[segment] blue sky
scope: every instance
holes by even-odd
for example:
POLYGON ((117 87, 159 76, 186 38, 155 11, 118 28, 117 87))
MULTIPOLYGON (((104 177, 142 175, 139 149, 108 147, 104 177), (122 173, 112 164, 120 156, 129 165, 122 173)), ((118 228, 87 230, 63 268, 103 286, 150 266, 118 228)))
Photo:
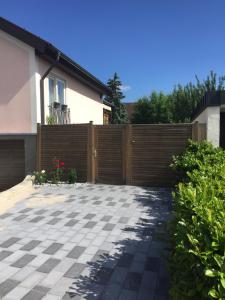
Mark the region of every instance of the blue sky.
POLYGON ((154 90, 168 92, 178 83, 184 84, 194 80, 195 73, 201 78, 206 77, 210 70, 214 70, 218 75, 225 75, 225 0, 65 0, 61 1, 45 0, 1 0, 1 16, 36 34, 49 41, 105 83, 117 71, 125 88, 126 101, 134 101, 141 96, 148 95, 154 90))

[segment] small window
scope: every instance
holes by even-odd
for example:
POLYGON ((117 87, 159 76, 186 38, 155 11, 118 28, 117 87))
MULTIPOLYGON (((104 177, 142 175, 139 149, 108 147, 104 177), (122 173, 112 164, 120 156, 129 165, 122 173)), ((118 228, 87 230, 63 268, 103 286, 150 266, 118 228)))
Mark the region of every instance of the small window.
POLYGON ((61 104, 65 104, 65 81, 56 77, 51 75, 48 79, 49 79, 49 101, 51 105, 54 102, 58 102, 61 104))

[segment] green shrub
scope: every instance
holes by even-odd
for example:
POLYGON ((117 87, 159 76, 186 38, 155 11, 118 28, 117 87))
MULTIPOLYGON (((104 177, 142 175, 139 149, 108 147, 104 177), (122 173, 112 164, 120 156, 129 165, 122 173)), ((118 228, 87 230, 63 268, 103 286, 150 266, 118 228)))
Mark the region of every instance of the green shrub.
POLYGON ((77 174, 76 169, 72 168, 73 169, 69 169, 68 174, 68 183, 71 184, 75 183, 77 180, 77 174))
POLYGON ((33 173, 34 178, 33 183, 39 185, 41 185, 47 182, 47 175, 45 171, 46 170, 41 170, 43 171, 37 171, 33 173))
POLYGON ((47 124, 49 125, 53 125, 57 124, 56 118, 53 116, 47 116, 46 119, 47 124))
POLYGON ((174 217, 171 225, 172 237, 172 251, 170 260, 171 280, 171 293, 172 299, 180 300, 185 299, 225 299, 225 152, 219 148, 215 148, 210 144, 206 142, 196 143, 190 141, 186 151, 183 155, 174 158, 173 168, 183 174, 185 179, 178 185, 174 194, 173 213, 174 217))
POLYGON ((62 180, 64 173, 64 165, 66 164, 58 159, 54 159, 53 162, 53 169, 50 173, 50 182, 54 184, 57 184, 62 181, 62 180))
POLYGON ((178 156, 173 156, 173 162, 171 165, 172 169, 177 172, 180 176, 181 180, 189 180, 190 174, 194 171, 200 171, 202 175, 208 175, 209 169, 213 173, 213 169, 216 165, 217 168, 225 164, 224 159, 224 151, 220 148, 215 148, 210 142, 204 141, 199 143, 189 140, 188 146, 183 154, 178 156))

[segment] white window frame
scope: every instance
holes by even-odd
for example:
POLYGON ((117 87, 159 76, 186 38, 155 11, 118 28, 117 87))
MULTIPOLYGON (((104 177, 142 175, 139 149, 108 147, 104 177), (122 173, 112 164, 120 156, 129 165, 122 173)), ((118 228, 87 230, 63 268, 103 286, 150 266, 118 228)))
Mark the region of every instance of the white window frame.
POLYGON ((49 79, 55 80, 54 81, 54 101, 51 100, 50 97, 50 92, 49 95, 49 103, 50 105, 54 102, 56 102, 66 105, 66 80, 65 80, 57 75, 53 73, 49 73, 51 74, 48 77, 48 93, 49 91, 49 79), (58 88, 57 81, 61 81, 64 85, 64 103, 61 103, 59 99, 58 98, 58 88))

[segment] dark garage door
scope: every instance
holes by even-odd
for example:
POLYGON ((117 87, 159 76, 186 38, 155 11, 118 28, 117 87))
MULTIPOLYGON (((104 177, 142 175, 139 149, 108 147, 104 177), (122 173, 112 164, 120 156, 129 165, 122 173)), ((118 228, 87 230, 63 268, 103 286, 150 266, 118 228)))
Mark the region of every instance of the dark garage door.
POLYGON ((6 190, 7 189, 15 185, 23 180, 25 176, 25 162, 24 145, 24 141, 22 140, 0 140, 0 191, 6 190))

